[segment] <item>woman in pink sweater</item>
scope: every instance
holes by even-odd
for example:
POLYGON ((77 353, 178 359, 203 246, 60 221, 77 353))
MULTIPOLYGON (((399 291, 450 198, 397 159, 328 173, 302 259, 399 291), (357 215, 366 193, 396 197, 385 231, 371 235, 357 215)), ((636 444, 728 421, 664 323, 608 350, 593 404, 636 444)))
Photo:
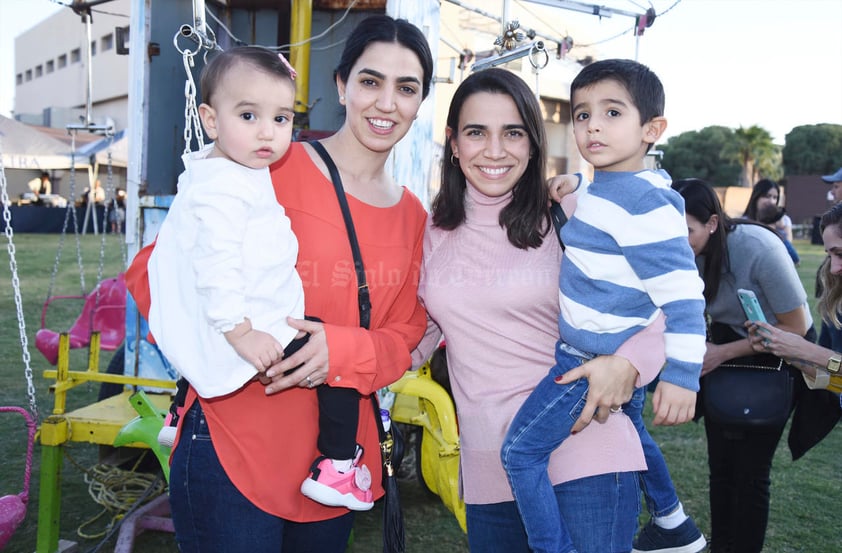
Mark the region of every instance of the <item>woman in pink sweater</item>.
MULTIPOLYGON (((467 508, 468 542, 472 551, 511 553, 530 551, 500 458, 500 449, 511 419, 554 361, 554 350, 558 337, 558 279, 562 253, 558 240, 551 231, 544 175, 546 141, 540 109, 532 91, 520 78, 505 70, 489 69, 469 76, 456 91, 448 114, 441 189, 434 201, 425 236, 420 294, 430 318, 427 334, 415 353, 416 361, 428 357, 444 333, 447 341, 447 362, 460 425, 461 485, 467 508)), ((552 454, 549 470, 560 510, 579 553, 630 552, 640 508, 640 495, 636 471, 647 469, 638 436, 629 418, 621 413, 609 415, 609 408, 627 402, 634 388, 652 380, 664 361, 663 320, 621 347, 617 356, 602 356, 567 374, 566 379, 589 377, 590 391, 579 431, 552 454), (584 425, 594 416, 603 424, 584 425)))

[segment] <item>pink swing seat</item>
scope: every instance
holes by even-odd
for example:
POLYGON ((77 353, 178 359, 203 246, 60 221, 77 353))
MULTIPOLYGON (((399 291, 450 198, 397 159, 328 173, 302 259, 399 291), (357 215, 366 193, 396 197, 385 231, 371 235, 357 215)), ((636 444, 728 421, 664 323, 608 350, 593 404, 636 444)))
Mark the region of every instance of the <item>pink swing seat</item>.
POLYGON ((11 406, 0 406, 0 412, 16 412, 24 416, 28 431, 27 454, 26 458, 23 489, 19 494, 0 497, 0 550, 4 549, 16 530, 24 520, 28 503, 33 454, 33 449, 36 430, 36 422, 33 416, 23 408, 11 406))
POLYGON ((102 350, 112 351, 117 349, 124 341, 126 330, 125 315, 127 295, 124 272, 116 277, 105 279, 98 285, 99 293, 98 302, 96 289, 86 296, 55 296, 48 299, 42 308, 41 325, 35 336, 35 345, 51 365, 56 365, 58 359, 59 337, 61 333, 46 328, 46 318, 49 305, 55 300, 70 299, 85 300, 82 311, 68 332, 71 350, 86 347, 90 342, 92 332, 99 331, 101 338, 100 346, 102 350))

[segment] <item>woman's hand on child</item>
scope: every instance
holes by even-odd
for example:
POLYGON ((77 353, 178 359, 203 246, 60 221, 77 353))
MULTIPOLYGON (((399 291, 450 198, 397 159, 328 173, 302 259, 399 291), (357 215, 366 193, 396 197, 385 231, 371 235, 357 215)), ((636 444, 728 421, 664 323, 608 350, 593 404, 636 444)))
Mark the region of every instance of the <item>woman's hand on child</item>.
POLYGON ((654 416, 653 424, 668 426, 681 424, 692 420, 695 414, 696 393, 690 390, 665 381, 659 381, 652 397, 654 416))
POLYGON ((298 319, 288 318, 287 322, 292 328, 311 334, 308 342, 295 353, 270 367, 266 372, 266 376, 272 379, 272 383, 266 386, 265 393, 270 395, 289 388, 296 387, 312 388, 322 384, 326 381, 328 376, 329 362, 327 342, 323 324, 319 322, 298 319), (289 374, 284 376, 284 372, 297 368, 289 374))
POLYGON ((579 419, 572 428, 573 433, 581 431, 595 418, 600 423, 606 422, 611 413, 616 413, 619 407, 630 400, 635 388, 638 372, 630 362, 624 357, 612 355, 604 355, 595 358, 567 372, 560 379, 555 380, 559 384, 567 384, 581 378, 587 378, 589 382, 589 387, 586 404, 579 419))

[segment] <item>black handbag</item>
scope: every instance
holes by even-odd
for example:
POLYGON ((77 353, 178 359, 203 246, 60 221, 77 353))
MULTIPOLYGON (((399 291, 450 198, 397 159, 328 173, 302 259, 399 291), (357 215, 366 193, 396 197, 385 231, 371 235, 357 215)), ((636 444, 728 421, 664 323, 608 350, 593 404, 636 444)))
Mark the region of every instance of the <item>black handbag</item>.
MULTIPOLYGON (((385 491, 383 529, 383 553, 403 553, 405 549, 405 534, 403 516, 398 490, 396 473, 404 452, 404 438, 396 424, 390 424, 389 430, 385 429, 378 400, 375 393, 370 396, 377 425, 383 465, 383 486, 385 491)), ((370 297, 359 245, 339 172, 331 157, 321 143, 317 141, 308 142, 320 156, 327 166, 341 208, 349 239, 358 282, 358 298, 360 317, 360 327, 369 328, 371 313, 370 297)))
MULTIPOLYGON (((703 415, 711 422, 738 427, 782 427, 789 417, 793 407, 794 391, 794 379, 789 366, 779 357, 766 353, 731 359, 700 379, 703 415)), ((711 326, 710 340, 717 344, 729 343, 743 338, 725 325, 714 322, 711 326)))

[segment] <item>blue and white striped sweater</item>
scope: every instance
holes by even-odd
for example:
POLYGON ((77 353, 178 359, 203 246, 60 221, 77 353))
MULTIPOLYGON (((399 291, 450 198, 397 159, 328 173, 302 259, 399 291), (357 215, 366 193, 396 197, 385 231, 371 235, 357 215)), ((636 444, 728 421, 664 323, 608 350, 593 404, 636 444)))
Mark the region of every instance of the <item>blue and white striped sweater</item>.
POLYGON ((581 350, 599 354, 611 354, 631 336, 653 322, 662 310, 666 318, 665 345, 667 362, 661 374, 661 379, 694 391, 698 390, 698 380, 705 351, 705 332, 703 287, 688 240, 683 198, 671 189, 669 176, 664 171, 643 171, 638 173, 618 172, 597 172, 594 181, 579 198, 575 212, 562 230, 562 238, 566 246, 560 274, 560 304, 559 329, 563 341, 581 350))

